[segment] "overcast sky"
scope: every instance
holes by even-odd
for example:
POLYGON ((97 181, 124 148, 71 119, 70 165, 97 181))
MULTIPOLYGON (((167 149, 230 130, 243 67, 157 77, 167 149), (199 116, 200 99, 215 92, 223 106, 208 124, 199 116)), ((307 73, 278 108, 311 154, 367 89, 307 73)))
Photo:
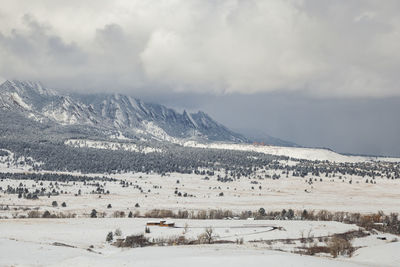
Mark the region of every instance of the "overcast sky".
POLYGON ((0 79, 24 79, 41 81, 48 86, 68 91, 89 92, 119 92, 189 110, 202 109, 230 127, 238 130, 249 129, 263 132, 307 146, 325 146, 343 152, 400 155, 400 91, 399 87, 400 75, 400 1, 339 0, 335 1, 306 0, 230 1, 115 1, 102 0, 84 1, 73 0, 65 1, 52 0, 44 1, 0 0, 0 79))

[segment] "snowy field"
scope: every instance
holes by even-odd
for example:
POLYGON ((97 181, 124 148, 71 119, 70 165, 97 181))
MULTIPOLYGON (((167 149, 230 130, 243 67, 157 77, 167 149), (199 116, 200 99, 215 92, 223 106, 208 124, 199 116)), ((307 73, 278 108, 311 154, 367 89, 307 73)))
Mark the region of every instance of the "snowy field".
MULTIPOLYGON (((310 236, 318 237, 358 230, 358 226, 334 222, 300 221, 251 220, 203 220, 173 219, 176 227, 172 228, 155 226, 150 226, 151 233, 145 235, 151 238, 157 238, 162 237, 166 238, 183 235, 187 238, 196 238, 203 232, 206 227, 212 227, 216 236, 216 240, 224 240, 235 241, 241 238, 245 241, 260 240, 264 240, 295 239, 310 236)), ((134 218, 78 218, 76 219, 24 219, 0 220, 0 224, 2 231, 0 237, 8 239, 30 242, 36 242, 39 240, 45 240, 48 244, 59 242, 74 246, 81 248, 87 248, 91 245, 100 250, 104 248, 106 235, 110 231, 114 231, 119 228, 124 235, 139 234, 144 232, 146 226, 146 222, 159 220, 160 219, 134 218)))
MULTIPOLYGON (((125 218, 131 212, 136 217, 155 209, 192 212, 216 210, 228 210, 238 214, 244 211, 258 211, 261 207, 267 211, 279 211, 286 209, 316 211, 375 213, 381 210, 387 214, 400 211, 400 179, 392 179, 382 176, 372 178, 353 175, 310 176, 303 178, 277 170, 260 168, 249 176, 226 182, 217 179, 226 176, 225 170, 215 171, 215 175, 167 173, 163 175, 152 173, 121 173, 107 174, 57 173, 79 176, 115 178, 115 181, 56 181, 36 181, 25 179, 20 180, 4 178, 0 180, 0 251, 0 266, 187 266, 218 266, 225 264, 232 266, 369 266, 398 267, 400 260, 398 236, 371 231, 365 236, 352 238, 351 243, 356 249, 352 257, 342 256, 334 258, 324 252, 314 256, 299 255, 299 251, 316 245, 323 246, 327 244, 325 239, 334 235, 358 231, 358 226, 336 222, 289 220, 204 220, 174 219, 176 228, 150 227, 150 233, 144 233, 150 240, 174 238, 181 236, 195 241, 208 227, 212 227, 215 241, 234 242, 221 244, 170 246, 166 247, 154 246, 142 248, 118 248, 105 241, 107 233, 119 230, 123 233, 114 238, 120 238, 145 232, 146 222, 152 219, 138 218, 125 218), (15 193, 7 193, 7 188, 22 188, 31 192, 37 189, 43 189, 47 192, 57 192, 49 197, 45 194, 36 199, 21 198, 15 193), (47 210, 52 214, 75 214, 77 218, 61 219, 22 219, 35 210, 42 214, 47 210), (88 218, 94 208, 101 218, 88 218), (119 212, 124 212, 124 218, 113 218, 119 212), (273 179, 277 174, 281 178, 273 179), (102 193, 95 192, 100 188, 102 193)), ((378 160, 396 161, 397 159, 356 157, 345 156, 326 150, 245 146, 227 147, 223 146, 213 148, 225 148, 243 150, 255 148, 257 152, 300 157, 310 159, 326 159, 339 162, 366 162, 378 160)), ((147 148, 120 144, 116 142, 70 142, 71 146, 147 152, 147 148)), ((33 174, 32 165, 10 165, 8 159, 14 155, 10 152, 8 157, 0 158, 0 172, 33 174)), ((290 160, 281 163, 293 166, 298 162, 290 160)), ((48 174, 53 172, 39 171, 48 174)))
POLYGON ((285 250, 286 242, 277 241, 288 238, 293 239, 308 236, 318 237, 358 230, 356 226, 333 222, 281 221, 250 221, 242 220, 238 221, 220 220, 175 220, 177 228, 150 227, 151 232, 146 235, 150 238, 165 237, 183 235, 188 238, 197 237, 206 227, 213 226, 217 240, 234 240, 238 238, 245 238, 244 244, 189 245, 174 247, 152 247, 128 249, 114 247, 105 241, 106 234, 110 231, 121 230, 121 236, 143 233, 147 219, 133 218, 118 219, 104 218, 102 219, 34 219, 0 220, 0 253, 8 257, 0 257, 0 266, 131 266, 182 266, 186 265, 199 266, 218 266, 223 263, 232 266, 242 266, 246 265, 257 266, 265 265, 276 266, 397 266, 398 253, 393 253, 400 248, 400 243, 391 241, 395 236, 385 234, 387 241, 377 240, 378 235, 359 238, 352 242, 363 247, 358 249, 353 258, 337 257, 339 258, 300 256, 289 251, 301 243, 292 245, 288 252, 278 250, 285 250), (261 240, 278 240, 266 246, 261 240), (270 226, 276 226, 280 229, 271 230, 270 226))
POLYGON ((343 155, 327 149, 313 148, 291 147, 286 147, 267 145, 238 144, 220 143, 211 143, 207 144, 199 143, 195 141, 189 141, 183 143, 184 146, 191 147, 203 148, 224 149, 245 151, 249 151, 273 155, 286 156, 299 159, 316 160, 320 160, 322 161, 327 160, 333 162, 355 162, 378 161, 396 162, 400 162, 400 158, 382 157, 351 156, 347 155, 343 155))
POLYGON ((351 258, 345 257, 332 258, 328 255, 308 256, 293 253, 299 247, 310 246, 322 238, 335 234, 358 230, 358 226, 334 222, 303 221, 199 220, 174 220, 177 228, 150 227, 149 238, 168 238, 183 235, 187 238, 194 239, 208 227, 213 227, 217 240, 235 241, 243 239, 243 244, 188 245, 175 247, 117 248, 105 242, 106 234, 119 228, 122 232, 122 236, 143 233, 147 221, 152 219, 136 218, 111 218, 115 212, 124 211, 126 216, 129 212, 141 214, 153 209, 186 210, 190 211, 216 209, 237 211, 250 210, 254 211, 262 207, 268 210, 295 209, 365 212, 376 212, 381 209, 388 213, 400 211, 399 180, 378 179, 376 184, 367 184, 361 180, 350 185, 341 178, 308 184, 302 178, 296 177, 262 180, 256 185, 251 183, 252 179, 243 179, 229 183, 218 182, 215 177, 206 181, 202 175, 169 174, 165 176, 153 174, 136 173, 138 174, 115 174, 110 176, 117 178, 117 182, 105 182, 104 189, 109 190, 110 194, 92 194, 95 187, 91 183, 75 182, 55 182, 41 181, 42 185, 30 180, 14 180, 4 179, 0 184, 4 188, 10 185, 16 187, 22 183, 26 188, 42 187, 59 191, 63 190, 63 194, 49 197, 45 196, 35 200, 20 198, 15 194, 0 194, 0 206, 10 208, 0 210, 0 216, 10 218, 0 220, 0 266, 161 266, 178 266, 191 265, 196 266, 230 264, 230 266, 257 265, 282 266, 384 266, 398 267, 400 244, 394 235, 378 233, 352 240, 353 246, 358 248, 351 258), (76 213, 78 218, 64 219, 10 219, 26 215, 33 210, 43 212, 47 210, 53 213, 76 213), (104 214, 105 218, 87 219, 92 209, 104 214), (312 237, 312 243, 302 244, 299 239, 312 237), (174 193, 177 191, 194 196, 182 197, 174 193), (125 188, 120 182, 125 181, 133 184, 125 188), (61 243, 72 247, 55 246, 54 243, 61 243), (57 207, 52 206, 53 200, 58 203, 57 207), (62 201, 66 203, 66 207, 61 206, 62 201))
POLYGON ((106 255, 101 255, 83 250, 24 242, 0 239, 0 250, 9 257, 0 257, 0 266, 117 266, 165 266, 169 267, 184 266, 191 266, 195 267, 206 266, 218 266, 225 265, 233 267, 252 266, 279 266, 286 267, 299 266, 316 267, 325 266, 330 267, 337 266, 350 267, 373 266, 397 266, 395 265, 378 265, 358 263, 306 256, 302 256, 289 253, 266 250, 248 249, 231 245, 227 246, 175 247, 151 247, 114 251, 106 255), (23 250, 24 256, 20 256, 23 250))
MULTIPOLYGON (((18 194, 8 194, 0 195, 0 205, 13 207, 37 207, 41 210, 72 212, 78 215, 88 214, 93 209, 110 214, 116 210, 120 210, 128 213, 138 211, 142 213, 156 208, 161 209, 184 210, 223 209, 240 212, 246 210, 255 211, 262 207, 268 211, 279 211, 283 209, 344 211, 370 213, 377 212, 381 210, 386 213, 395 212, 400 212, 400 180, 377 179, 376 184, 366 183, 361 179, 357 183, 357 178, 353 178, 353 183, 349 184, 350 177, 330 179, 318 180, 311 185, 305 182, 303 178, 296 177, 260 180, 246 178, 228 183, 218 182, 216 177, 211 177, 206 181, 202 175, 188 174, 170 174, 163 176, 156 174, 137 174, 116 174, 110 176, 119 179, 115 182, 105 182, 103 189, 111 193, 100 195, 91 193, 98 187, 83 182, 67 183, 60 182, 56 185, 51 186, 49 181, 43 181, 41 185, 31 180, 13 180, 5 179, 0 182, 0 186, 5 188, 9 186, 16 187, 21 184, 30 190, 41 187, 51 190, 64 191, 60 195, 48 197, 41 197, 37 200, 18 198, 18 194), (126 187, 122 186, 121 180, 133 185, 126 187), (51 205, 54 200, 60 205, 54 209, 51 205), (66 202, 66 208, 60 207, 62 202, 66 202), (108 204, 112 204, 112 209, 106 209, 108 204), (174 192, 181 192, 181 197, 174 192), (137 202, 140 207, 134 208, 137 202), (257 180, 257 185, 251 182, 257 180), (80 189, 81 195, 77 195, 80 189)), ((10 212, 0 211, 0 216, 6 216, 10 212)), ((19 214, 27 214, 21 211, 14 211, 19 214)))

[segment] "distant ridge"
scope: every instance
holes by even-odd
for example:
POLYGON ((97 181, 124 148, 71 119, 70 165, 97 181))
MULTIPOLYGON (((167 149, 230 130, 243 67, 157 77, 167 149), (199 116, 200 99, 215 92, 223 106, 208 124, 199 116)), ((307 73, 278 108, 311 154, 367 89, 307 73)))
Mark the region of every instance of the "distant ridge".
POLYGON ((205 141, 218 141, 242 143, 251 141, 242 135, 230 130, 223 125, 217 122, 204 112, 190 113, 186 111, 180 113, 172 109, 159 104, 147 103, 132 97, 120 94, 110 94, 66 95, 45 87, 39 82, 13 80, 7 81, 0 85, 0 110, 11 112, 17 112, 30 119, 42 124, 51 123, 67 126, 75 125, 92 127, 102 130, 113 130, 125 136, 143 140, 149 140, 154 139, 164 141, 176 141, 176 139, 191 139, 205 141))

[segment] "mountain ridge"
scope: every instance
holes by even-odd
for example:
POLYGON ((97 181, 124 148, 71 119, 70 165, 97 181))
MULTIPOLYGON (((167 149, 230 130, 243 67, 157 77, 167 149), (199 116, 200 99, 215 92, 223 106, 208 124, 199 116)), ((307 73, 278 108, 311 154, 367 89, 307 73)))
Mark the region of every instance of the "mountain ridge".
POLYGON ((88 126, 123 132, 124 135, 138 137, 142 139, 182 139, 197 139, 207 141, 250 142, 247 138, 230 130, 226 127, 214 120, 207 114, 201 111, 194 113, 189 113, 185 110, 181 113, 162 105, 153 103, 146 103, 136 98, 120 94, 93 94, 89 95, 71 94, 62 94, 52 89, 47 88, 39 82, 13 80, 13 81, 6 80, 0 87, 0 109, 19 112, 40 123, 55 122, 61 125, 77 125, 88 126))

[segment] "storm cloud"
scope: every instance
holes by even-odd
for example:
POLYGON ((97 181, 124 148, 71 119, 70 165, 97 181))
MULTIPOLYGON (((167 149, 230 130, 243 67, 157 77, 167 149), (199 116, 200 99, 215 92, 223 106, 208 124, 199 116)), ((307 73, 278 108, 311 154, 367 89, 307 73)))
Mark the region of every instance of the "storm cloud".
POLYGON ((55 85, 69 85, 80 88, 116 87, 133 90, 146 88, 219 94, 282 91, 301 91, 320 97, 338 96, 343 97, 379 97, 400 95, 398 88, 399 78, 397 74, 399 67, 400 20, 398 16, 400 9, 398 1, 339 1, 223 1, 108 1, 53 1, 2 1, 0 19, 1 76, 43 80, 55 85))
POLYGON ((0 79, 38 80, 51 87, 78 92, 119 92, 188 109, 204 109, 234 129, 253 128, 306 145, 317 146, 328 146, 343 152, 391 154, 400 155, 400 149, 393 148, 393 144, 399 144, 398 118, 400 54, 397 47, 400 42, 400 2, 395 0, 379 1, 360 0, 338 1, 298 0, 242 1, 238 0, 214 1, 117 1, 0 0, 0 79), (387 134, 377 131, 377 127, 386 127, 387 134), (360 139, 360 129, 364 131, 365 138, 360 139), (355 122, 363 122, 361 129, 355 122))

